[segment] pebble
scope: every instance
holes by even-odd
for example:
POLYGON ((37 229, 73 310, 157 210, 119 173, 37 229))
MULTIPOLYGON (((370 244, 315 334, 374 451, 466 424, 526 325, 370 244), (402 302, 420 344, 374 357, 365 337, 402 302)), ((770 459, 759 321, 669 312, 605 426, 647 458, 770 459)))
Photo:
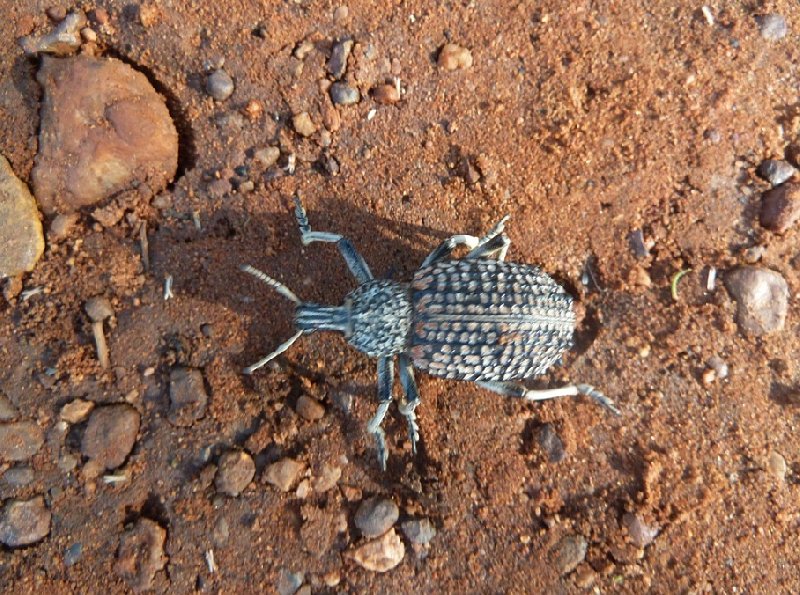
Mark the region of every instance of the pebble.
POLYGON ((360 546, 352 551, 352 556, 356 563, 368 571, 381 573, 386 572, 399 565, 405 554, 405 548, 402 541, 393 528, 392 528, 380 538, 360 546))
POLYGON ((0 392, 0 421, 4 422, 14 420, 18 416, 18 412, 16 408, 8 397, 4 393, 0 392))
POLYGON ((775 186, 779 185, 790 179, 797 171, 789 162, 782 160, 777 160, 769 159, 762 162, 757 169, 757 174, 775 186))
POLYGON ((588 544, 585 538, 581 535, 568 535, 563 537, 555 549, 555 565, 560 574, 567 574, 576 568, 585 558, 588 544))
POLYGON ((344 24, 348 20, 349 16, 349 6, 339 6, 334 10, 333 17, 335 23, 340 24, 344 24))
POLYGON ((453 70, 470 68, 473 64, 473 58, 470 50, 456 44, 449 43, 443 46, 438 57, 438 65, 446 70, 453 71, 453 70))
POLYGON ((342 475, 341 467, 333 466, 327 463, 324 463, 319 475, 314 478, 313 487, 316 492, 321 493, 326 492, 335 487, 342 475))
POLYGON ((50 533, 51 513, 46 506, 43 496, 37 496, 29 500, 9 500, 5 504, 0 522, 0 542, 9 547, 16 547, 28 545, 38 542, 50 533))
POLYGON ((566 455, 563 442, 559 436, 557 431, 553 424, 545 423, 539 427, 537 434, 537 440, 546 455, 549 462, 553 463, 557 463, 563 460, 566 455))
POLYGON ((430 542, 437 534, 437 530, 428 518, 409 520, 401 523, 401 528, 406 536, 412 543, 425 545, 430 542))
POLYGON ((84 309, 91 320, 95 322, 100 322, 113 315, 113 308, 109 300, 104 297, 93 297, 86 301, 84 305, 84 309))
POLYGON ((715 355, 715 356, 710 357, 707 363, 708 367, 714 371, 717 379, 724 379, 728 377, 729 373, 729 368, 726 362, 720 357, 715 355))
POLYGON ((380 104, 392 104, 397 103, 400 99, 400 93, 395 85, 387 84, 383 84, 375 87, 373 90, 372 94, 374 101, 380 104))
POLYGON ((275 164, 280 157, 280 149, 277 147, 267 147, 256 150, 253 156, 254 161, 264 168, 268 168, 275 164))
POLYGON ((279 595, 294 595, 303 584, 305 577, 303 572, 294 572, 286 568, 282 568, 279 573, 276 589, 279 595))
POLYGON ((79 218, 78 214, 74 213, 68 214, 60 214, 55 217, 51 223, 49 229, 48 238, 52 241, 57 241, 65 239, 69 235, 79 218))
POLYGON ((24 461, 35 455, 44 443, 44 434, 41 428, 33 421, 19 421, 0 425, 0 460, 15 462, 24 461))
POLYGON ((0 247, 0 278, 13 277, 32 270, 43 253, 44 247, 44 238, 36 201, 26 185, 15 174, 6 158, 0 155, 0 247))
POLYGON ((170 376, 170 407, 167 419, 174 425, 183 427, 190 426, 195 421, 202 418, 205 414, 208 400, 202 373, 199 369, 180 367, 171 369, 170 376))
POLYGON ((785 458, 779 453, 774 451, 769 454, 767 461, 767 470, 774 479, 781 483, 785 481, 787 470, 787 466, 785 458))
POLYGON ((312 135, 316 132, 317 128, 311 119, 309 114, 306 112, 297 113, 293 118, 293 125, 297 133, 304 137, 308 137, 312 135))
POLYGON ((782 275, 772 270, 754 266, 743 266, 726 275, 725 280, 726 287, 737 304, 737 322, 741 330, 746 334, 759 336, 779 331, 784 328, 788 305, 788 286, 782 275))
POLYGON ((235 497, 239 495, 247 486, 253 478, 255 473, 255 464, 252 458, 247 452, 240 450, 232 450, 223 454, 220 458, 214 481, 217 491, 221 492, 230 496, 235 497))
POLYGON ((784 233, 800 219, 800 183, 787 182, 765 192, 762 196, 760 215, 760 222, 762 226, 777 233, 784 233))
POLYGON ((85 419, 93 409, 95 405, 93 402, 81 399, 76 399, 66 404, 61 409, 59 416, 62 420, 72 424, 79 423, 85 419))
POLYGON ((81 11, 71 13, 64 18, 54 30, 42 36, 29 35, 21 38, 19 43, 25 54, 33 56, 42 53, 47 53, 62 56, 75 52, 81 46, 81 39, 80 30, 86 25, 87 21, 85 14, 81 11))
POLYGON ((226 100, 233 94, 235 86, 232 78, 225 70, 219 69, 209 74, 206 80, 206 92, 214 99, 221 102, 226 100))
POLYGON ((95 408, 92 412, 83 436, 81 444, 81 452, 96 464, 108 470, 113 469, 123 464, 134 446, 140 426, 140 416, 137 410, 128 404, 115 404, 95 408))
POLYGON ((143 517, 137 521, 135 525, 122 535, 117 552, 117 558, 114 564, 114 571, 135 591, 143 591, 151 588, 155 574, 164 568, 167 561, 163 548, 167 534, 166 530, 150 519, 143 517))
POLYGON ((29 466, 14 466, 5 471, 0 478, 5 485, 13 489, 26 486, 34 480, 34 472, 29 466))
POLYGON ((325 413, 325 407, 315 399, 306 395, 301 395, 298 399, 296 405, 296 412, 303 418, 309 421, 315 421, 321 419, 325 413))
POLYGON ((785 18, 779 14, 756 15, 756 21, 760 29, 762 38, 768 41, 777 41, 784 38, 787 34, 788 30, 787 24, 785 18))
POLYGON ((178 136, 163 97, 156 92, 145 75, 117 59, 81 55, 62 59, 43 57, 36 77, 44 93, 40 110, 39 148, 31 175, 33 193, 45 214, 70 213, 128 190, 148 189, 149 194, 158 193, 172 180, 177 170, 178 152, 178 136))
POLYGON ((304 468, 303 464, 291 458, 285 458, 268 466, 265 471, 264 478, 269 484, 273 485, 283 492, 288 492, 291 488, 304 468))
POLYGON ((358 103, 360 100, 360 92, 355 88, 344 82, 334 82, 330 88, 330 96, 333 103, 337 105, 352 105, 358 103))
POLYGON ((646 258, 651 254, 645 242, 643 233, 641 229, 637 229, 629 233, 628 240, 629 244, 636 258, 641 259, 646 258))
POLYGON ((640 548, 643 548, 651 544, 660 532, 659 527, 646 524, 639 515, 629 513, 625 513, 622 518, 622 524, 627 529, 629 538, 633 544, 640 548))
POLYGON ((347 67, 347 61, 353 47, 354 43, 352 39, 345 39, 336 43, 333 47, 331 56, 328 62, 327 67, 329 74, 338 80, 345 74, 347 67))
POLYGON ((65 550, 63 558, 65 566, 69 567, 75 564, 80 559, 82 552, 83 547, 81 542, 76 542, 69 547, 65 550))
POLYGON ((399 510, 396 504, 392 500, 378 497, 372 497, 362 502, 357 510, 355 514, 354 523, 364 536, 368 538, 380 536, 390 529, 397 520, 399 516, 399 510))

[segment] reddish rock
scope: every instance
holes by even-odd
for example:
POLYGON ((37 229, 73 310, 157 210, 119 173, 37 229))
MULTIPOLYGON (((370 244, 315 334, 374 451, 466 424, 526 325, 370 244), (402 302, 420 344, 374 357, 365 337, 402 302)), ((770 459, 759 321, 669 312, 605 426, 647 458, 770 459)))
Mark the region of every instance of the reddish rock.
POLYGON ((788 182, 770 189, 763 194, 760 215, 760 222, 762 226, 777 233, 784 233, 797 222, 800 217, 800 183, 788 182))

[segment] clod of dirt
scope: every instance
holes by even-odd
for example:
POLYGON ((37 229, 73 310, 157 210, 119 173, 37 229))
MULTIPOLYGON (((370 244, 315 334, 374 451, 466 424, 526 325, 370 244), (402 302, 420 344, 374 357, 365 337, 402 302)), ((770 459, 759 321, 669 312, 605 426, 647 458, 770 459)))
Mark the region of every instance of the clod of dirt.
POLYGON ((154 193, 163 189, 176 173, 178 156, 178 136, 163 98, 157 94, 144 75, 117 59, 80 56, 60 59, 45 56, 36 77, 44 91, 39 139, 39 152, 31 175, 35 195, 45 213, 68 212, 93 204, 121 191, 135 188, 146 183, 154 193))
POLYGON ((276 487, 283 492, 288 492, 291 488, 304 468, 303 464, 291 458, 285 458, 268 466, 265 471, 264 476, 265 480, 276 487))
POLYGON ((32 270, 44 251, 44 238, 36 202, 25 184, 17 178, 6 158, 0 155, 0 247, 0 278, 13 277, 32 270))
POLYGON ((29 500, 10 500, 5 505, 0 523, 0 542, 9 547, 16 547, 28 545, 38 542, 50 533, 51 511, 46 507, 43 496, 37 496, 29 500))
POLYGON ((727 289, 737 304, 737 322, 743 333, 758 336, 779 331, 784 328, 788 304, 788 286, 782 275, 772 270, 754 266, 743 266, 726 275, 725 282, 727 289))
POLYGON ((62 406, 59 416, 62 420, 72 424, 80 423, 86 418, 93 409, 95 405, 93 402, 81 399, 76 399, 62 406))
POLYGON ((239 450, 233 450, 225 453, 220 457, 217 470, 214 481, 217 491, 221 492, 230 496, 236 497, 245 489, 252 479, 255 473, 255 464, 251 456, 246 452, 239 450))
POLYGON ((777 233, 784 233, 800 219, 800 183, 788 182, 765 192, 762 197, 760 216, 760 222, 762 226, 777 233))
POLYGON ((659 527, 647 525, 639 515, 630 513, 625 513, 622 518, 622 524, 627 529, 629 538, 633 544, 640 548, 648 546, 656 538, 660 531, 659 527))
POLYGON ((399 510, 396 504, 392 500, 376 497, 368 499, 361 503, 355 515, 354 522, 356 526, 361 532, 367 538, 380 536, 390 529, 399 517, 399 510))
POLYGON ((315 421, 320 419, 324 416, 325 412, 324 406, 314 399, 306 395, 302 395, 297 399, 296 411, 301 417, 309 421, 315 421))
POLYGON ((564 445, 556 429, 552 424, 546 423, 539 427, 537 434, 537 439, 540 446, 544 452, 549 462, 553 463, 557 463, 563 460, 566 455, 564 445))
POLYGON ((71 12, 52 32, 42 36, 35 36, 31 35, 21 38, 19 43, 26 55, 36 55, 40 53, 47 53, 62 56, 74 53, 81 46, 81 37, 80 32, 87 22, 85 14, 81 11, 71 12))
POLYGON ((473 58, 470 50, 456 44, 445 44, 440 51, 438 58, 438 65, 446 70, 453 71, 453 70, 470 68, 473 64, 473 58))
POLYGON ((134 527, 125 532, 121 538, 114 567, 116 573, 137 593, 151 588, 155 574, 164 568, 167 560, 163 548, 167 534, 166 530, 150 519, 142 518, 135 523, 134 527))
POLYGON ((405 536, 413 543, 423 545, 428 543, 436 536, 437 530, 428 518, 408 520, 400 524, 405 536))
POLYGON ((0 425, 0 461, 6 461, 15 462, 27 460, 38 452, 44 442, 44 435, 42 429, 35 423, 31 421, 19 421, 0 425))
POLYGON ((0 391, 0 421, 9 421, 13 420, 18 416, 18 412, 16 408, 8 397, 0 391))
POLYGON ((317 128, 311 119, 309 114, 306 112, 302 112, 293 116, 293 125, 296 132, 304 137, 309 137, 316 132, 317 128))
POLYGON ((174 426, 189 426, 195 421, 202 418, 205 414, 208 400, 201 371, 193 368, 175 367, 170 374, 170 409, 167 417, 174 426))
POLYGON ((341 477, 342 471, 340 467, 334 466, 327 463, 324 463, 318 475, 314 477, 313 487, 316 492, 323 493, 333 488, 338 482, 341 477))
POLYGON ((206 82, 206 92, 214 99, 221 102, 226 100, 233 94, 235 87, 234 82, 230 75, 223 69, 219 69, 208 75, 206 82))
POLYGON ((303 524, 300 531, 300 536, 304 549, 318 558, 324 556, 331 548, 338 526, 336 515, 329 509, 322 509, 314 505, 304 505, 301 511, 303 519, 303 524))
POLYGON ((568 573, 575 569, 585 558, 588 543, 582 535, 567 535, 561 539, 553 551, 554 557, 554 563, 559 573, 563 575, 568 573))
POLYGON ((347 67, 347 61, 353 47, 354 43, 352 39, 346 39, 338 42, 333 46, 332 53, 327 65, 328 71, 332 77, 339 79, 345 74, 347 67))
POLYGON ((134 446, 140 425, 140 416, 137 410, 128 404, 114 404, 94 409, 90 417, 82 439, 81 448, 81 453, 103 468, 110 470, 122 465, 134 446))
POLYGON ((56 242, 65 239, 69 234, 77 222, 79 218, 78 214, 74 213, 68 214, 61 214, 55 217, 51 223, 49 228, 48 239, 52 242, 56 242))
POLYGON ((386 572, 399 565, 405 554, 405 548, 400 538, 397 534, 394 529, 391 529, 377 540, 371 541, 353 550, 351 554, 356 563, 367 570, 381 573, 386 572))
POLYGON ((769 159, 762 162, 757 169, 757 174, 775 186, 779 185, 790 179, 797 171, 791 164, 783 160, 777 160, 769 159))
POLYGON ((768 41, 777 41, 784 38, 787 35, 788 27, 785 19, 781 14, 772 14, 760 15, 756 16, 756 20, 763 38, 768 41))
POLYGON ((372 92, 372 96, 375 102, 381 104, 392 104, 397 103, 400 99, 400 93, 395 85, 387 84, 383 84, 375 87, 372 92))

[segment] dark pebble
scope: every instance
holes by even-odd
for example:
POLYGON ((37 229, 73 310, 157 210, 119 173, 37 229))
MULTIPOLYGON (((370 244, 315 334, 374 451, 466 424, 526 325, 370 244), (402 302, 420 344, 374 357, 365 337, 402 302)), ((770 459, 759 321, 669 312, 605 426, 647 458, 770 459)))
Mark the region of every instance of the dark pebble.
POLYGON ((565 457, 565 451, 563 443, 557 432, 556 428, 551 423, 544 423, 539 429, 537 433, 537 437, 539 444, 545 453, 549 462, 554 463, 562 461, 565 457))
POLYGON ((354 44, 353 40, 349 39, 338 41, 333 47, 331 56, 328 62, 328 71, 334 78, 339 79, 345 74, 347 67, 347 61, 354 44))
POLYGON ((368 499, 361 503, 355 515, 354 521, 356 526, 362 533, 366 537, 377 537, 387 532, 397 520, 399 516, 399 510, 396 504, 392 500, 376 497, 368 499))
POLYGON ((800 183, 787 182, 765 192, 762 197, 760 216, 760 222, 763 227, 777 233, 784 233, 800 219, 800 183))
POLYGON ((757 169, 757 174, 764 179, 769 181, 774 187, 790 179, 797 171, 789 162, 782 160, 777 160, 769 159, 762 162, 757 169))
POLYGON ((80 559, 82 552, 82 545, 80 542, 76 542, 66 549, 64 553, 64 564, 69 567, 73 565, 80 559))
POLYGON ((230 75, 225 71, 221 69, 209 74, 206 83, 206 91, 211 97, 218 101, 223 101, 229 98, 232 94, 234 90, 234 82, 230 75))
POLYGON ((358 103, 360 100, 360 94, 358 89, 352 87, 346 83, 340 82, 336 82, 331 85, 330 92, 331 99, 335 105, 352 105, 358 103))
POLYGON ((200 370, 192 368, 177 367, 170 372, 170 409, 167 417, 174 426, 188 426, 205 415, 208 398, 205 388, 202 374, 200 370))

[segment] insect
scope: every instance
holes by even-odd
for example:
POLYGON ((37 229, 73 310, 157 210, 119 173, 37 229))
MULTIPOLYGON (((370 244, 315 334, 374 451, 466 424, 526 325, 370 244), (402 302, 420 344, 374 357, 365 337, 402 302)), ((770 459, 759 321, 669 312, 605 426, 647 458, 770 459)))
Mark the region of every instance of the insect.
POLYGON ((335 233, 312 231, 300 198, 295 196, 295 213, 304 246, 316 242, 335 243, 358 284, 339 307, 301 301, 288 287, 247 264, 240 267, 295 303, 295 334, 269 354, 244 370, 249 375, 288 349, 301 335, 317 331, 340 331, 352 346, 377 360, 377 382, 378 410, 367 424, 367 431, 375 437, 379 465, 385 470, 387 457, 384 431, 381 426, 392 401, 395 357, 398 363, 400 383, 405 394, 398 407, 406 421, 413 454, 420 436, 415 411, 421 400, 413 374, 413 367, 443 378, 472 381, 502 395, 533 401, 584 394, 619 415, 613 403, 597 389, 583 383, 551 389, 531 390, 519 381, 545 373, 572 345, 576 320, 570 295, 538 267, 504 262, 511 241, 503 231, 508 215, 499 221, 485 236, 454 235, 445 240, 428 255, 409 283, 374 278, 365 260, 347 239, 335 233), (454 248, 464 245, 469 251, 463 259, 451 259, 454 248))

